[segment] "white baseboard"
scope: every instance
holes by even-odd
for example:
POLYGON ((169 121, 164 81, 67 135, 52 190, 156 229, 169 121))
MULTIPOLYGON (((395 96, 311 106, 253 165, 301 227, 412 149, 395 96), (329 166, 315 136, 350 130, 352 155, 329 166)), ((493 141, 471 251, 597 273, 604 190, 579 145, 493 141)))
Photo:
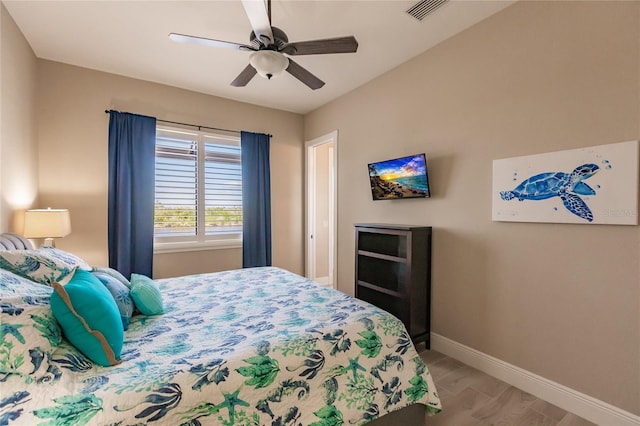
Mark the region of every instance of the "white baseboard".
POLYGON ((327 276, 323 276, 325 277, 317 277, 313 280, 316 282, 322 285, 326 286, 331 287, 331 283, 329 281, 329 277, 327 276))
POLYGON ((599 425, 632 426, 640 426, 640 417, 634 414, 545 378, 442 336, 432 332, 430 336, 431 348, 499 379, 574 414, 599 425))

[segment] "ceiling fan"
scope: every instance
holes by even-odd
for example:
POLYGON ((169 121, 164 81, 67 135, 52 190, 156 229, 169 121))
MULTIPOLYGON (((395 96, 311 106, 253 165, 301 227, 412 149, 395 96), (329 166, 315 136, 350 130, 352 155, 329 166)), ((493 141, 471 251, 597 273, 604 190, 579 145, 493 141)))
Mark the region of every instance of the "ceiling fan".
POLYGON ((266 78, 270 79, 285 70, 313 90, 321 88, 325 83, 310 72, 291 59, 290 56, 305 55, 343 53, 352 53, 357 51, 358 43, 354 36, 341 37, 289 43, 286 33, 279 28, 271 26, 271 0, 267 0, 266 5, 263 0, 241 0, 253 30, 250 35, 248 44, 235 43, 176 33, 169 33, 170 39, 177 42, 184 42, 253 52, 249 60, 250 64, 231 82, 231 86, 240 87, 246 86, 257 73, 266 78))

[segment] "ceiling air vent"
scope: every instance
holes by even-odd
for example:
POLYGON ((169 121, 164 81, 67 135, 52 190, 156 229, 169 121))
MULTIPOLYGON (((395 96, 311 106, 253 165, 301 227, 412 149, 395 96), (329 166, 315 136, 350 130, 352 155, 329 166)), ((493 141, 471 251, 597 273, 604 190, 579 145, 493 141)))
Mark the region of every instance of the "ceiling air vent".
POLYGON ((410 8, 406 11, 408 14, 421 21, 429 14, 433 12, 449 0, 422 0, 417 3, 410 8))

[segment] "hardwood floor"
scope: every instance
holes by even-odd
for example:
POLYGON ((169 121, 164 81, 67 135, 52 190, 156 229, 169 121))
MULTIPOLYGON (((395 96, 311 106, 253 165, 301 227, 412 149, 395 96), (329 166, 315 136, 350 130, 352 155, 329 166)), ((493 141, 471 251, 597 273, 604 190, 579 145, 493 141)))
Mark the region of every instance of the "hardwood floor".
POLYGON ((427 350, 423 347, 418 349, 432 376, 443 406, 443 411, 435 416, 427 418, 427 426, 449 425, 456 426, 478 425, 478 426, 501 425, 582 426, 593 426, 594 424, 562 409, 445 355, 432 350, 427 350))

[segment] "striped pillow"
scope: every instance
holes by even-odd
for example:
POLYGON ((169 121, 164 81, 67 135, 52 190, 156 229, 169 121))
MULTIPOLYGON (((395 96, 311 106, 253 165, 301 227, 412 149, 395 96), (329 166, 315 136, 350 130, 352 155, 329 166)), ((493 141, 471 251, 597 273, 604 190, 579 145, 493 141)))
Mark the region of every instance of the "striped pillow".
POLYGON ((130 294, 138 311, 145 315, 158 315, 163 313, 163 300, 159 288, 152 279, 143 275, 135 274, 131 274, 131 285, 130 294))

